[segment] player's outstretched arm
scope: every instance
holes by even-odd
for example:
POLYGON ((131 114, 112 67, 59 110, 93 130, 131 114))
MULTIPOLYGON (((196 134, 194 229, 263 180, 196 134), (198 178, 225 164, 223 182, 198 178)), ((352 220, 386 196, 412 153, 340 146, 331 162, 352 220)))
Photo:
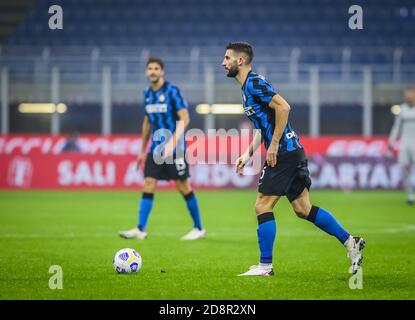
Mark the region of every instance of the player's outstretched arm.
POLYGON ((147 115, 145 115, 143 120, 141 136, 142 136, 142 143, 141 147, 140 152, 137 157, 137 168, 138 170, 144 161, 146 155, 146 151, 151 131, 151 123, 147 115))
POLYGON ((277 155, 279 146, 279 142, 283 135, 284 129, 287 124, 288 118, 289 113, 291 109, 287 101, 280 95, 276 93, 273 97, 268 106, 275 110, 275 128, 273 134, 272 140, 268 149, 266 159, 268 165, 272 167, 276 166, 277 160, 277 155))

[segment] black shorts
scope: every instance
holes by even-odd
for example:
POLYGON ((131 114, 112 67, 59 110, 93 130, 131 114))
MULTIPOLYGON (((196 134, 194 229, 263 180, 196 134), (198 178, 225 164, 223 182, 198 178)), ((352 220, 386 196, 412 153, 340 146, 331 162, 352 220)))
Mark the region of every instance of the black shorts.
POLYGON ((144 177, 150 177, 154 178, 158 180, 185 180, 190 177, 188 164, 185 157, 178 158, 174 158, 173 161, 175 163, 167 163, 157 164, 154 160, 152 153, 148 153, 147 156, 144 169, 144 177))
POLYGON ((258 191, 265 195, 287 196, 288 200, 291 202, 295 200, 302 192, 305 188, 310 189, 311 181, 309 171, 307 166, 308 162, 303 148, 295 151, 289 152, 283 155, 277 159, 277 165, 274 167, 270 167, 265 163, 258 184, 258 191))

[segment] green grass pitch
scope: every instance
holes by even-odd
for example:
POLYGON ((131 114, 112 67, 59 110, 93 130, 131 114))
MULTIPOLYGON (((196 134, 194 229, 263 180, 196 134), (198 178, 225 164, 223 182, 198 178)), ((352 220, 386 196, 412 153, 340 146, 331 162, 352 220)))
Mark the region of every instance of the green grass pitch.
POLYGON ((256 194, 254 190, 241 191, 197 191, 207 233, 207 239, 185 243, 178 239, 191 228, 191 220, 181 196, 174 192, 156 192, 154 208, 149 221, 149 237, 146 241, 126 240, 118 237, 117 231, 135 226, 139 192, 61 192, 51 191, 25 192, 0 191, 0 299, 395 299, 415 299, 415 208, 404 204, 405 194, 397 192, 356 192, 348 193, 315 191, 312 195, 313 203, 331 211, 351 233, 365 237, 367 243, 363 267, 363 289, 350 290, 349 285, 349 263, 345 250, 336 239, 324 233, 308 222, 297 218, 284 197, 276 206, 277 238, 274 254, 275 277, 236 277, 258 261, 256 230, 257 226, 253 208, 256 194), (143 257, 142 269, 136 275, 118 275, 112 267, 112 258, 116 251, 126 247, 135 248, 143 257), (50 265, 60 265, 63 270, 63 290, 50 290, 48 284, 51 276, 48 272, 50 265))

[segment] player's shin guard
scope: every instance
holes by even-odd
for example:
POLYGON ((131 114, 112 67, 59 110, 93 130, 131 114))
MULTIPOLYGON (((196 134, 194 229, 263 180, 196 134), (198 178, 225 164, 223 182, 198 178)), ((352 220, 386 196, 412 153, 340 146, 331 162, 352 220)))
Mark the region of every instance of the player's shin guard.
POLYGON ((154 193, 143 193, 142 196, 140 203, 139 210, 139 220, 138 227, 142 232, 146 229, 148 218, 153 206, 154 197, 154 193))
POLYGON ((334 236, 343 244, 349 239, 350 235, 343 227, 334 217, 331 213, 321 208, 314 206, 313 205, 307 218, 307 220, 312 222, 318 227, 322 230, 331 235, 334 236))
POLYGON ((274 243, 276 235, 276 223, 274 217, 273 212, 268 212, 257 215, 258 224, 258 228, 257 232, 260 251, 260 263, 268 264, 273 262, 272 261, 274 243))
POLYGON ((183 196, 187 205, 187 207, 192 218, 194 223, 194 227, 200 230, 202 230, 202 225, 200 212, 197 199, 194 193, 192 192, 191 192, 183 196))

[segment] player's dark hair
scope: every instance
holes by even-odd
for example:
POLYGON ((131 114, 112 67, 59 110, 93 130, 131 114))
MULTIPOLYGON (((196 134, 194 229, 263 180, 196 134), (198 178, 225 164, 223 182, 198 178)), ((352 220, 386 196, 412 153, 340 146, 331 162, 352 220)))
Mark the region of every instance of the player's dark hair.
POLYGON ((150 57, 147 61, 146 67, 147 66, 151 63, 155 63, 159 64, 159 65, 163 71, 164 67, 164 61, 163 63, 162 59, 155 57, 150 57))
POLYGON ((230 49, 235 51, 241 53, 245 54, 247 57, 247 64, 249 64, 252 62, 254 54, 253 53, 253 49, 251 45, 249 43, 245 42, 230 42, 226 47, 226 49, 230 49))

